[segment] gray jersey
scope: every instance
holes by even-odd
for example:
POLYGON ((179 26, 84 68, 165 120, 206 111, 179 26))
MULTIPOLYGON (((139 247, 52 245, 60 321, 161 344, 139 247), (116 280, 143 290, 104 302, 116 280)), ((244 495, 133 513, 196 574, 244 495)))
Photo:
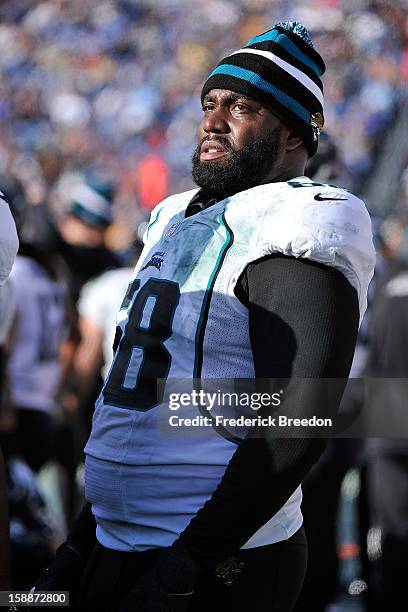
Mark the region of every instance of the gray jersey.
POLYGON ((32 258, 17 256, 10 278, 15 293, 17 318, 9 360, 9 368, 10 390, 13 402, 16 406, 32 409, 51 411, 55 409, 56 394, 61 381, 62 369, 59 353, 61 343, 66 334, 66 290, 60 282, 52 280, 41 266, 32 258))

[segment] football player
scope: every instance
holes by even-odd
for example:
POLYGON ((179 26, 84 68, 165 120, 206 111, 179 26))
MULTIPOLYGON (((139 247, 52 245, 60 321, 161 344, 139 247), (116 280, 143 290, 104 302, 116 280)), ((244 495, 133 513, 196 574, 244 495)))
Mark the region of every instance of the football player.
POLYGON ((9 328, 12 317, 12 303, 11 292, 8 279, 14 260, 18 250, 18 240, 16 226, 9 205, 4 199, 4 195, 1 191, 0 204, 0 369, 2 362, 2 350, 9 328))
MULTIPOLYGON (((7 280, 18 249, 18 239, 15 225, 8 203, 0 197, 0 407, 2 402, 3 361, 4 357, 3 347, 13 315, 13 303, 12 294, 7 280)), ((0 589, 6 589, 9 585, 9 546, 8 523, 7 495, 3 455, 0 447, 0 589)))
MULTIPOLYGON (((86 495, 89 503, 38 587, 76 588, 82 575, 78 606, 84 610, 160 611, 181 610, 292 610, 303 581, 307 552, 300 508, 302 480, 324 449, 323 439, 302 437, 277 439, 269 427, 257 437, 253 429, 231 437, 223 428, 211 427, 201 436, 193 436, 186 425, 180 436, 163 435, 159 427, 169 415, 166 395, 178 379, 197 381, 202 388, 212 379, 243 379, 346 378, 351 364, 358 326, 366 306, 366 291, 375 265, 370 220, 363 202, 343 189, 313 182, 303 175, 307 159, 315 153, 324 119, 322 76, 325 66, 304 27, 296 22, 285 22, 250 40, 245 47, 223 59, 206 80, 201 95, 203 110, 193 162, 193 178, 199 188, 167 198, 153 210, 145 239, 145 246, 119 314, 114 359, 95 410, 92 433, 86 447, 86 495), (96 522, 96 544, 92 539, 92 514, 96 522)), ((301 384, 282 405, 288 415, 301 404, 310 411, 311 397, 301 384)), ((190 402, 179 414, 193 418, 206 410, 190 402)))

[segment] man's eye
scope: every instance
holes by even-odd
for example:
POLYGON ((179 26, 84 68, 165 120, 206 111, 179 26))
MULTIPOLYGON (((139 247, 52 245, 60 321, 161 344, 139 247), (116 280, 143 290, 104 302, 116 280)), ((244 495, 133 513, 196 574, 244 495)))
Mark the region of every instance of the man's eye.
POLYGON ((237 103, 233 105, 233 110, 236 110, 240 112, 248 110, 248 107, 245 105, 241 103, 237 103))
POLYGON ((202 108, 203 112, 205 112, 211 110, 213 107, 212 106, 208 104, 204 104, 202 108))

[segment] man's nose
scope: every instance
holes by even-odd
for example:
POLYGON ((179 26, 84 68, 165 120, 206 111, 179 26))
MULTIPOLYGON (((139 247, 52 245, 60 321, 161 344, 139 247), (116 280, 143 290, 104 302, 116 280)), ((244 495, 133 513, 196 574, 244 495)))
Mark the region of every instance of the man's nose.
POLYGON ((230 128, 223 109, 218 107, 218 109, 214 108, 214 109, 207 113, 203 120, 202 127, 204 131, 208 134, 213 133, 225 133, 229 132, 230 128))

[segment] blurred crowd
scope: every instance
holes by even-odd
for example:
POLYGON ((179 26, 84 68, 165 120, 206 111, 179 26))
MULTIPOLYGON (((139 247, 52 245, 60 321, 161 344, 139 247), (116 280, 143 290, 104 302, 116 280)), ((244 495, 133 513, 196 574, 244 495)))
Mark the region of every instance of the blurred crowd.
MULTIPOLYGON (((219 59, 280 19, 298 19, 307 26, 327 65, 325 89, 327 131, 307 172, 318 181, 342 184, 359 194, 373 177, 382 146, 405 102, 408 77, 408 2, 404 0, 189 0, 15 0, 0 4, 0 186, 11 206, 20 236, 20 250, 10 280, 8 306, 0 321, 7 330, 0 338, 4 358, 0 364, 0 442, 7 460, 14 588, 27 588, 50 557, 82 503, 82 449, 89 430, 94 403, 111 359, 115 319, 140 250, 141 231, 151 208, 168 195, 191 187, 190 169, 196 128, 201 116, 200 93, 202 82, 219 59)), ((342 480, 348 468, 358 466, 369 490, 364 495, 367 519, 361 518, 361 538, 350 558, 363 557, 364 539, 372 526, 392 535, 391 557, 383 537, 383 555, 389 575, 374 579, 371 565, 364 578, 373 585, 371 599, 390 588, 390 573, 403 582, 395 568, 408 553, 408 532, 399 526, 407 523, 405 493, 408 489, 408 447, 404 444, 394 447, 331 446, 320 471, 315 471, 305 484, 305 517, 312 538, 323 547, 312 549, 311 570, 299 610, 322 610, 338 597, 337 511, 342 480), (393 525, 380 503, 394 496, 372 482, 392 483, 397 468, 403 475, 398 482, 393 525), (328 521, 316 513, 317 491, 323 491, 328 521), (333 486, 330 493, 324 486, 330 477, 333 486), (378 465, 379 455, 388 460, 378 465)), ((408 350, 407 302, 397 311, 394 299, 408 300, 408 157, 400 180, 399 199, 390 207, 391 217, 373 219, 378 259, 369 312, 362 326, 352 375, 408 377, 403 356, 408 350), (392 340, 383 359, 385 324, 394 326, 387 333, 392 340)))
POLYGON ((31 203, 46 200, 58 215, 66 205, 72 183, 84 172, 102 175, 116 184, 114 214, 117 224, 111 231, 111 239, 115 244, 127 241, 126 229, 167 194, 179 192, 190 186, 189 170, 197 122, 201 111, 198 93, 204 79, 219 59, 280 19, 298 19, 307 26, 327 65, 325 81, 326 126, 340 149, 354 189, 359 189, 372 170, 379 143, 401 99, 408 76, 408 26, 405 0, 189 0, 15 0, 0 3, 0 73, 0 172, 10 172, 22 181, 31 203))

